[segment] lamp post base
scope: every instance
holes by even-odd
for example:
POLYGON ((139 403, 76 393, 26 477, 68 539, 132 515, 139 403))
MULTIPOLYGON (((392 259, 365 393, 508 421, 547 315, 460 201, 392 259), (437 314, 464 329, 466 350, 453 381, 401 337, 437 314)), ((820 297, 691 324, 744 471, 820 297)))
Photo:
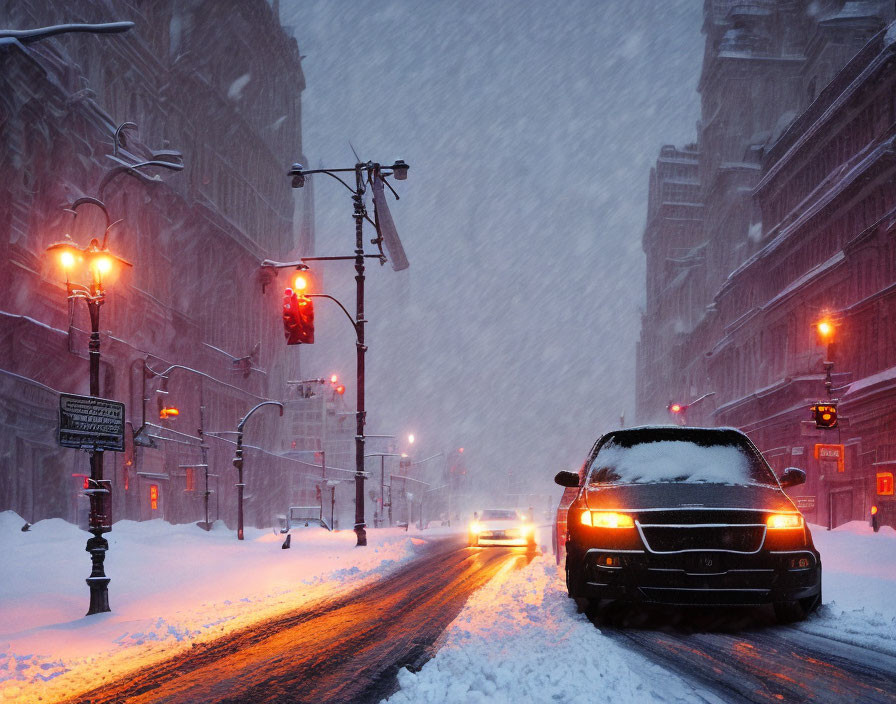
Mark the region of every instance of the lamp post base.
POLYGON ((98 613, 110 612, 108 589, 108 585, 111 580, 108 577, 98 578, 87 577, 86 581, 90 590, 90 602, 89 609, 86 615, 92 615, 98 613))
POLYGON ((355 527, 355 532, 357 536, 357 541, 356 546, 367 546, 366 531, 364 525, 360 525, 355 527))
POLYGON ((105 554, 108 548, 108 543, 99 532, 94 532, 93 536, 88 540, 86 550, 90 552, 93 565, 92 575, 85 580, 90 590, 90 602, 89 609, 86 615, 90 615, 112 611, 109 605, 108 588, 110 578, 104 574, 103 565, 105 554))

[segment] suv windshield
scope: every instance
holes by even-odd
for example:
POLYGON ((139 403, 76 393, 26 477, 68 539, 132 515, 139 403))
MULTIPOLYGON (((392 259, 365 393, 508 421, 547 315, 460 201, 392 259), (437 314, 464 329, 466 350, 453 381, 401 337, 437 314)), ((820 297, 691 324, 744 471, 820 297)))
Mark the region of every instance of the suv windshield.
POLYGON ((589 468, 589 484, 635 484, 679 482, 694 483, 778 485, 774 476, 764 461, 741 434, 732 430, 665 428, 627 430, 616 433, 602 445, 589 468))
POLYGON ((497 510, 493 509, 491 510, 484 510, 481 516, 481 520, 485 521, 494 520, 514 520, 518 518, 517 512, 513 510, 497 510))

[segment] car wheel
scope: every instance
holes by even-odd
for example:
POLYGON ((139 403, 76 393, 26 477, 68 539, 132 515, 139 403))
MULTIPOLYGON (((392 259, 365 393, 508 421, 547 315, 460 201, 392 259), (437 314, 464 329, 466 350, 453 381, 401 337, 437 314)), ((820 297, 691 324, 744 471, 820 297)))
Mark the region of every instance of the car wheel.
POLYGON ((581 565, 572 560, 568 552, 567 554, 566 565, 566 578, 567 590, 569 598, 578 598, 584 596, 584 578, 582 572, 581 565))
POLYGON ((813 613, 822 605, 822 592, 820 588, 817 595, 811 597, 807 597, 799 600, 806 615, 813 613))
MULTIPOLYGON (((801 600, 797 600, 781 602, 775 602, 773 605, 777 621, 782 624, 788 624, 804 620, 807 615, 807 611, 804 605, 805 599, 801 600)), ((811 597, 808 599, 815 599, 818 597, 811 597)))

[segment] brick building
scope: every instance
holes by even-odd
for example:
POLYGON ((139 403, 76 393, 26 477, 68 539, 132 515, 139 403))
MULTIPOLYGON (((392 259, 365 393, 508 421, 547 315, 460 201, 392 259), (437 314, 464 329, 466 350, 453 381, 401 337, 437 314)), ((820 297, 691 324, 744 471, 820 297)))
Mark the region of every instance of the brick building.
POLYGON ((643 421, 662 417, 670 398, 682 403, 712 394, 688 410, 687 423, 734 426, 746 430, 778 471, 791 464, 808 470, 808 484, 794 490, 811 520, 830 525, 869 517, 871 507, 889 501, 877 491, 896 463, 896 349, 896 165, 894 149, 896 134, 896 34, 893 3, 868 1, 790 2, 729 2, 718 0, 705 3, 706 52, 700 85, 702 112, 696 148, 686 150, 691 174, 696 159, 700 194, 686 223, 676 215, 690 197, 663 188, 671 181, 665 166, 674 149, 664 146, 651 179, 651 201, 643 244, 648 260, 648 294, 638 355, 638 414, 643 421), (809 410, 813 401, 839 398, 840 427, 816 431, 809 410), (825 318, 835 324, 833 345, 817 336, 816 323, 825 318), (832 362, 833 393, 825 391, 825 361, 832 362), (834 445, 833 451, 819 451, 818 445, 834 445))
MULTIPOLYGON (((313 247, 309 202, 297 202, 284 174, 290 162, 302 156, 301 99, 304 83, 298 45, 281 27, 274 7, 264 0, 138 2, 134 0, 81 0, 65 4, 22 0, 0 12, 0 27, 23 29, 75 22, 134 21, 134 30, 120 35, 68 34, 34 43, 0 42, 0 275, 5 293, 0 312, 0 509, 13 509, 31 522, 54 515, 81 522, 87 509, 78 478, 89 470, 86 453, 56 446, 58 393, 87 393, 87 310, 80 300, 69 307, 62 275, 44 251, 68 232, 83 246, 95 232, 98 214, 89 204, 74 219, 63 209, 81 196, 96 196, 112 165, 114 134, 121 123, 135 122, 140 131, 125 128, 117 159, 139 161, 157 152, 181 151, 185 168, 179 174, 158 170, 159 182, 148 182, 123 171, 108 182, 102 197, 113 219, 123 221, 110 230, 110 249, 134 265, 110 285, 101 317, 101 396, 125 402, 127 411, 126 452, 105 454, 105 476, 113 481, 113 519, 162 517, 174 522, 203 520, 206 469, 209 475, 210 516, 235 524, 234 430, 239 419, 260 400, 288 397, 286 380, 300 378, 299 348, 285 348, 279 317, 281 287, 258 275, 260 261, 310 254, 313 247), (161 420, 161 405, 178 407, 178 417, 161 420), (164 381, 159 373, 177 364, 164 381)), ((264 527, 289 503, 314 501, 315 463, 282 456, 292 440, 274 409, 264 408, 246 426, 246 522, 264 527)))

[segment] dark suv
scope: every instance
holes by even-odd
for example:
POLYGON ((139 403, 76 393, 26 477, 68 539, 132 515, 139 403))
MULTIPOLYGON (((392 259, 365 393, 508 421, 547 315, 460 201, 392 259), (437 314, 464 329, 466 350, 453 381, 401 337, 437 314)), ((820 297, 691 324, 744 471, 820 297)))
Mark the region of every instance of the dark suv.
POLYGON ((628 428, 607 433, 596 442, 581 473, 561 472, 554 479, 560 486, 578 488, 566 514, 566 577, 569 596, 684 605, 745 605, 772 604, 780 621, 801 620, 821 603, 821 560, 802 515, 781 488, 805 482, 803 470, 788 468, 779 480, 749 438, 735 429, 671 427, 628 428))

